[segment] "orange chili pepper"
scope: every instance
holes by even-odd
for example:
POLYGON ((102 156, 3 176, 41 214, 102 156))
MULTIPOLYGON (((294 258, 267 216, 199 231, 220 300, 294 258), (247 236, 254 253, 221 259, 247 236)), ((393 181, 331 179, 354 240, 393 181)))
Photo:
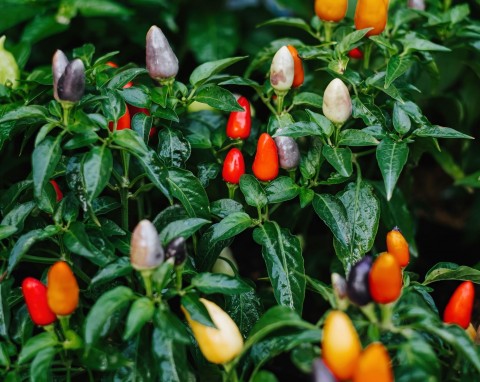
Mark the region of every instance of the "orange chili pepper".
POLYGON ((452 295, 444 311, 443 320, 446 323, 453 323, 457 324, 466 330, 470 323, 473 307, 475 296, 475 289, 473 283, 470 281, 463 281, 456 289, 452 295))
POLYGON ((76 278, 68 264, 63 261, 57 261, 49 270, 47 278, 47 301, 50 308, 55 314, 62 316, 70 315, 77 308, 79 300, 79 289, 76 278))
POLYGON ((294 77, 292 85, 293 89, 299 87, 303 84, 304 80, 304 73, 303 64, 301 58, 299 57, 297 49, 293 46, 292 45, 288 45, 287 47, 291 54, 293 58, 294 62, 294 77))
POLYGON ((400 265, 394 256, 387 252, 383 252, 374 262, 369 275, 369 287, 372 298, 376 303, 386 304, 397 300, 401 293, 402 287, 402 273, 400 265))
POLYGON ((408 265, 410 258, 409 249, 409 245, 400 231, 398 227, 394 227, 391 231, 387 233, 386 241, 387 247, 387 251, 394 256, 397 260, 401 267, 405 267, 408 265))
POLYGON ((373 27, 374 28, 367 33, 367 36, 377 35, 383 32, 387 23, 388 13, 388 0, 358 0, 354 20, 355 26, 357 30, 373 27))
POLYGON ((355 373, 353 377, 353 382, 393 382, 394 380, 389 354, 383 344, 379 343, 371 343, 364 351, 360 357, 355 373))
POLYGON ((326 21, 330 21, 337 22, 341 20, 345 17, 347 10, 348 4, 348 0, 315 0, 315 13, 321 20, 326 21))
POLYGON ((279 162, 277 148, 275 142, 268 133, 263 133, 258 140, 257 149, 252 168, 254 174, 260 181, 269 181, 274 179, 278 176, 279 170, 279 162))

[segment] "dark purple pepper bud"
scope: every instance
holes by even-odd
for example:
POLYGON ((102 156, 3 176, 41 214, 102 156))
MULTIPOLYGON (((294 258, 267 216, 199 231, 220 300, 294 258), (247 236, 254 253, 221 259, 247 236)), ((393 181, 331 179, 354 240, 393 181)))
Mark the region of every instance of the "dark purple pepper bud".
POLYGON ((312 382, 335 382, 339 381, 336 378, 321 358, 317 358, 314 362, 313 364, 312 377, 312 382))
POLYGON ((278 136, 274 138, 277 148, 279 160, 280 167, 286 170, 290 170, 295 169, 299 165, 300 159, 300 154, 298 146, 294 138, 290 137, 282 136, 278 136))
POLYGON ((187 256, 186 241, 183 237, 179 237, 170 241, 167 246, 166 253, 166 259, 174 258, 176 266, 183 264, 187 256))
POLYGON ((154 25, 149 30, 146 36, 146 66, 150 76, 154 79, 161 80, 175 77, 177 75, 179 68, 178 59, 171 48, 167 39, 161 30, 161 29, 154 25))
POLYGON ((52 68, 54 87, 54 96, 56 100, 60 102, 62 101, 77 102, 82 98, 85 88, 85 68, 83 63, 80 59, 76 59, 71 62, 69 62, 66 56, 61 50, 57 50, 53 57, 52 64, 52 68))
POLYGON ((424 0, 408 0, 408 6, 409 8, 423 11, 427 8, 426 7, 424 0))
POLYGON ((369 275, 373 262, 372 256, 366 256, 355 264, 352 268, 347 278, 347 294, 350 300, 354 303, 359 306, 363 306, 367 304, 372 301, 370 293, 369 284, 369 275))

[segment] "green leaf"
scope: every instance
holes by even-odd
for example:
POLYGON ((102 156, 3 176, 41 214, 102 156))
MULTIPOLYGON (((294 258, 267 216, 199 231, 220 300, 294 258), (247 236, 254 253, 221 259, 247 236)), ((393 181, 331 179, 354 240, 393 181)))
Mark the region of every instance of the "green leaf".
POLYGON ((255 241, 262 246, 262 254, 266 264, 269 277, 273 287, 274 294, 278 304, 289 307, 300 314, 302 311, 305 292, 304 263, 299 239, 291 234, 287 229, 281 229, 276 222, 267 221, 261 226, 255 229, 253 233, 253 237, 255 241))
POLYGON ((356 96, 352 96, 352 114, 354 118, 361 118, 366 125, 371 126, 376 125, 385 126, 385 118, 381 110, 373 102, 373 100, 364 98, 360 98, 356 96))
POLYGON ((46 382, 51 381, 51 377, 52 377, 50 369, 53 361, 58 350, 54 347, 42 348, 41 351, 37 353, 31 364, 30 369, 30 380, 33 382, 46 382))
POLYGON ((474 139, 473 137, 460 132, 451 128, 434 125, 432 126, 424 126, 419 128, 414 131, 412 135, 420 137, 448 138, 463 139, 474 139))
POLYGON ((192 85, 197 87, 203 83, 207 80, 212 76, 220 72, 227 67, 232 65, 237 62, 246 58, 246 56, 241 57, 233 57, 205 63, 201 65, 194 69, 190 76, 189 80, 192 85))
POLYGON ((256 207, 261 209, 267 205, 268 201, 267 196, 265 191, 262 187, 259 181, 253 176, 248 174, 241 175, 239 186, 245 198, 246 203, 251 206, 256 207))
POLYGON ((137 334, 143 327, 147 323, 153 318, 155 307, 153 302, 150 298, 146 297, 142 297, 133 302, 130 308, 129 315, 128 313, 123 339, 127 340, 137 334))
POLYGON ((22 231, 24 223, 26 219, 34 209, 35 205, 34 201, 30 201, 16 206, 11 210, 9 212, 2 220, 0 224, 2 226, 12 226, 16 228, 15 233, 17 230, 22 231))
POLYGON ((166 305, 162 304, 155 310, 154 321, 154 326, 162 331, 163 335, 169 339, 177 343, 186 344, 186 345, 190 344, 190 339, 185 324, 179 319, 177 315, 170 311, 166 305))
POLYGON ((222 250, 230 245, 233 239, 220 240, 214 241, 212 239, 214 232, 214 226, 211 226, 201 237, 198 244, 197 253, 197 258, 195 259, 196 265, 198 270, 203 272, 206 271, 210 271, 222 250))
POLYGON ((15 279, 11 278, 12 279, 7 279, 0 283, 0 336, 6 339, 10 338, 8 333, 11 319, 10 306, 9 299, 12 293, 12 285, 15 279))
POLYGON ((82 172, 86 189, 88 200, 90 202, 98 196, 108 184, 113 167, 113 158, 111 150, 106 145, 93 147, 85 156, 82 165, 82 172))
POLYGON ((335 50, 337 52, 341 55, 342 55, 348 52, 373 28, 367 28, 355 31, 348 34, 336 45, 335 50))
POLYGON ((150 133, 152 128, 153 118, 143 113, 137 113, 132 117, 131 122, 131 129, 137 133, 141 138, 142 136, 144 143, 148 143, 150 137, 150 133))
POLYGON ((480 171, 478 171, 474 173, 459 179, 455 181, 455 185, 460 186, 465 186, 469 187, 480 188, 480 171))
POLYGON ((120 94, 123 98, 127 104, 135 106, 139 108, 149 108, 151 103, 150 98, 147 92, 143 88, 137 87, 132 87, 128 88, 125 88, 121 90, 120 94))
POLYGON ((225 310, 238 326, 243 336, 246 338, 254 325, 258 322, 263 312, 260 299, 253 289, 249 291, 244 293, 225 296, 225 310))
POLYGON ((408 115, 401 107, 399 102, 395 102, 394 108, 393 111, 393 125, 396 131, 401 135, 403 135, 409 132, 411 128, 411 121, 408 115))
POLYGON ((413 63, 413 62, 409 56, 394 55, 388 60, 387 67, 385 79, 385 83, 384 87, 387 89, 394 81, 405 73, 409 70, 413 63))
POLYGON ((186 294, 181 297, 181 305, 186 309, 189 314, 191 319, 201 324, 209 327, 216 328, 216 327, 211 318, 204 304, 200 301, 198 296, 195 294, 186 294))
POLYGON ((208 187, 210 180, 215 180, 222 169, 222 167, 220 164, 212 162, 213 163, 205 163, 205 162, 197 165, 198 173, 198 177, 201 183, 204 188, 208 187))
POLYGON ((428 271, 426 275, 424 280, 423 285, 427 285, 433 282, 451 280, 460 280, 464 281, 469 280, 475 283, 480 284, 480 271, 474 268, 466 266, 458 265, 454 263, 442 262, 437 264, 428 271))
POLYGON ((180 131, 167 128, 163 128, 158 134, 158 142, 159 140, 157 151, 159 156, 168 167, 183 167, 190 156, 191 152, 191 147, 189 142, 185 139, 180 131))
POLYGON ((300 18, 286 17, 280 17, 278 18, 272 19, 262 23, 257 26, 257 27, 266 26, 287 26, 297 28, 305 31, 311 34, 314 34, 314 32, 311 28, 304 20, 300 18))
POLYGON ((297 122, 277 130, 273 136, 273 137, 282 136, 287 136, 295 138, 299 137, 310 136, 324 136, 324 132, 320 126, 315 123, 311 122, 297 122))
POLYGON ((313 201, 313 206, 316 213, 324 222, 332 232, 334 236, 345 248, 349 247, 351 242, 350 231, 350 226, 346 209, 342 202, 335 196, 328 194, 316 194, 313 201))
POLYGON ((293 99, 292 104, 293 105, 297 106, 302 105, 313 107, 320 109, 322 108, 323 104, 323 97, 315 93, 309 92, 303 92, 296 94, 293 99))
POLYGON ((205 219, 199 218, 189 218, 175 221, 168 224, 160 233, 160 239, 163 245, 167 245, 171 240, 178 237, 182 237, 187 239, 205 225, 210 223, 210 221, 205 219))
POLYGON ((55 235, 60 232, 61 228, 62 227, 58 227, 50 225, 42 229, 38 229, 32 230, 21 236, 16 242, 14 246, 11 251, 10 255, 8 259, 8 266, 7 270, 9 276, 13 270, 21 259, 23 255, 27 253, 32 246, 38 241, 42 241, 55 235))
POLYGON ((227 295, 231 295, 249 292, 252 290, 252 287, 239 278, 229 276, 224 274, 216 273, 199 273, 192 279, 191 283, 200 291, 207 294, 219 293, 227 295))
POLYGON ((93 131, 87 131, 79 134, 75 134, 73 138, 69 140, 64 144, 63 148, 67 150, 72 150, 89 146, 95 143, 99 140, 99 136, 93 131))
POLYGON ((234 212, 212 226, 213 230, 211 240, 214 242, 228 239, 232 238, 236 236, 248 228, 252 226, 252 220, 250 216, 244 212, 234 212))
POLYGON ((104 266, 110 262, 111 262, 112 258, 97 248, 93 245, 83 223, 76 221, 78 222, 73 222, 63 236, 63 241, 68 250, 74 253, 86 258, 91 262, 99 266, 104 266))
MULTIPOLYGON (((61 147, 60 145, 62 136, 60 135, 55 138, 51 137, 47 137, 38 145, 34 148, 32 155, 32 167, 34 187, 34 194, 37 201, 41 199, 44 188, 47 183, 53 176, 55 169, 61 158, 61 147)), ((39 205, 43 210, 45 206, 39 205)))
POLYGON ((124 286, 119 286, 103 294, 95 303, 88 314, 85 321, 85 327, 84 338, 87 349, 91 348, 99 339, 103 334, 106 322, 109 320, 114 313, 123 309, 134 299, 134 294, 132 290, 124 286))
POLYGON ((168 171, 168 176, 167 181, 171 191, 171 195, 179 200, 190 217, 195 217, 209 219, 210 217, 208 197, 205 190, 198 179, 190 171, 177 168, 170 168, 168 171))
POLYGON ((18 228, 16 226, 2 225, 0 227, 0 240, 2 240, 9 237, 14 234, 18 231, 18 228))
POLYGON ((346 129, 341 131, 338 142, 338 146, 367 146, 378 145, 379 141, 374 137, 372 135, 365 132, 361 130, 351 129, 346 129))
POLYGON ((432 382, 441 380, 440 375, 440 364, 438 356, 432 347, 424 339, 421 335, 415 333, 408 340, 401 343, 398 348, 397 357, 399 362, 398 367, 395 367, 395 382, 432 382))
POLYGON ((268 203, 279 203, 285 201, 290 200, 296 197, 299 193, 299 188, 297 184, 289 177, 281 176, 272 181, 265 187, 265 191, 267 195, 268 203))
POLYGON ((338 148, 332 147, 328 145, 324 145, 322 151, 325 158, 340 175, 344 177, 348 177, 352 174, 353 170, 352 153, 349 148, 338 148))
POLYGON ((116 279, 122 277, 130 275, 132 273, 133 269, 131 265, 129 257, 121 257, 116 260, 106 265, 102 266, 92 279, 91 282, 92 285, 100 285, 116 279))
POLYGON ((305 187, 301 187, 299 190, 299 194, 300 206, 301 208, 305 208, 307 205, 311 203, 313 199, 315 194, 313 190, 310 189, 305 187))
POLYGON ((33 105, 28 106, 22 106, 14 109, 4 114, 0 119, 0 124, 11 121, 16 121, 20 119, 24 119, 45 120, 46 118, 47 112, 45 108, 41 106, 33 105))
POLYGON ((142 74, 148 74, 147 70, 142 68, 131 68, 120 72, 110 79, 107 86, 110 89, 122 89, 124 85, 125 85, 129 82, 134 80, 138 76, 142 74))
POLYGON ((387 197, 387 202, 391 199, 395 186, 402 170, 408 159, 409 149, 406 142, 396 142, 386 137, 377 147, 376 154, 377 161, 384 181, 387 197))
POLYGON ((416 32, 409 32, 404 38, 400 40, 403 43, 405 52, 418 51, 430 51, 449 52, 452 50, 442 45, 437 44, 425 39, 418 38, 416 32))
POLYGON ((195 100, 206 104, 216 109, 229 112, 236 111, 244 111, 242 107, 238 105, 238 104, 234 96, 231 92, 216 85, 212 84, 208 84, 201 87, 197 92, 195 96, 195 100))
POLYGON ((238 212, 245 212, 242 204, 234 200, 230 199, 221 199, 211 203, 210 209, 212 214, 222 219, 233 213, 238 212))
POLYGON ((18 363, 23 364, 29 361, 39 353, 49 348, 52 348, 58 345, 58 340, 55 334, 50 332, 44 332, 30 338, 27 342, 22 348, 20 353, 18 357, 18 363))

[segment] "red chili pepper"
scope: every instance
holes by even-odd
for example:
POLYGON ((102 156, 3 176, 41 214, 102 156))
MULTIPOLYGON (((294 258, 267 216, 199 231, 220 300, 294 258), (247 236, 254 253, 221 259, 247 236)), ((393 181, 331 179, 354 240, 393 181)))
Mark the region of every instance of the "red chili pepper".
POLYGON ((299 87, 303 84, 304 80, 304 73, 303 64, 301 58, 299 57, 297 49, 293 46, 292 45, 288 45, 287 47, 291 54, 293 58, 294 62, 294 77, 292 85, 293 89, 299 87))
POLYGON ((50 182, 52 185, 55 191, 56 195, 56 202, 60 202, 63 198, 63 194, 58 184, 55 180, 51 179, 50 182))
POLYGON ((243 156, 240 150, 236 148, 232 148, 228 153, 224 161, 222 173, 222 176, 225 181, 234 184, 238 184, 241 176, 245 173, 245 165, 243 156))
POLYGON ((363 59, 363 53, 359 48, 355 48, 351 50, 350 50, 348 54, 349 56, 350 57, 354 59, 363 59))
MULTIPOLYGON (((131 120, 129 110, 127 106, 125 109, 125 113, 119 118, 117 122, 117 126, 116 130, 130 129, 131 127, 131 120)), ((114 125, 113 121, 109 121, 108 126, 109 130, 113 132, 114 126, 114 125)))
POLYGON ((142 113, 148 116, 150 116, 151 115, 149 109, 145 108, 142 108, 138 107, 128 104, 127 106, 129 110, 130 116, 132 117, 138 113, 142 113))
POLYGON ((231 112, 228 121, 226 131, 227 137, 234 139, 240 138, 241 139, 245 139, 249 137, 251 129, 251 115, 250 104, 248 100, 244 97, 240 96, 237 101, 245 110, 241 112, 237 111, 231 112))
POLYGON ((475 289, 473 283, 470 281, 465 281, 456 288, 449 301, 444 311, 443 320, 446 323, 455 323, 465 329, 469 326, 471 319, 475 295, 475 289))
POLYGON ((28 310, 32 320, 37 325, 44 326, 53 323, 57 318, 54 312, 50 308, 47 302, 47 287, 40 281, 31 277, 26 277, 22 283, 22 291, 26 304, 28 310))
POLYGON ((276 178, 279 172, 279 161, 277 148, 274 139, 267 133, 263 133, 258 140, 257 149, 252 168, 254 174, 260 181, 270 181, 276 178))

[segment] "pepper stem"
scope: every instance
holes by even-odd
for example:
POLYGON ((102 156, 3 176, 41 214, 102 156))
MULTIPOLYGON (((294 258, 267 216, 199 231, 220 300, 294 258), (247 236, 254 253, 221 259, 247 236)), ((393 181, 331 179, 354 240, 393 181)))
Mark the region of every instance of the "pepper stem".
POLYGON ((327 42, 331 42, 332 32, 332 27, 333 23, 328 21, 327 20, 324 24, 325 40, 327 42))
POLYGON ((144 270, 140 272, 143 279, 146 293, 146 296, 150 298, 153 296, 152 287, 152 279, 151 281, 152 271, 150 270, 144 270))
POLYGON ((66 334, 69 329, 69 321, 70 317, 69 315, 67 316, 57 316, 59 320, 64 336, 66 336, 66 334))
POLYGON ((227 186, 229 195, 229 199, 234 199, 236 188, 237 190, 238 186, 239 185, 231 183, 227 182, 227 186))

